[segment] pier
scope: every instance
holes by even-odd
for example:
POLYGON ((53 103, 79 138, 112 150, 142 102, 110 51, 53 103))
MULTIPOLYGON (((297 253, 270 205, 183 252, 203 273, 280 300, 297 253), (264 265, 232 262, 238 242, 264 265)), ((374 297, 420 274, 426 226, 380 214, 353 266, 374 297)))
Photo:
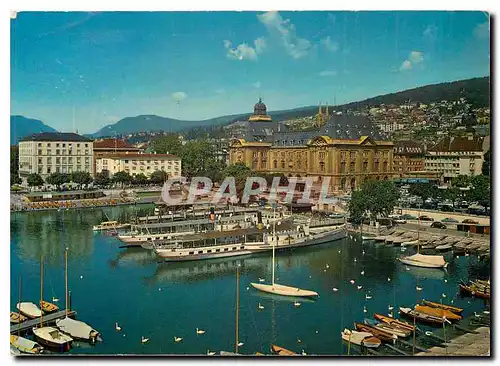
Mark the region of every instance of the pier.
POLYGON ((476 328, 476 333, 467 333, 449 341, 445 347, 433 347, 428 350, 428 352, 422 352, 415 355, 418 356, 484 356, 490 356, 490 327, 482 327, 477 329, 476 328))
MULTIPOLYGON (((40 318, 34 318, 36 319, 31 319, 24 322, 20 324, 15 324, 10 326, 10 334, 31 332, 34 327, 40 326, 40 318)), ((66 318, 66 310, 61 310, 51 314, 44 315, 43 317, 42 326, 48 326, 54 324, 56 320, 66 318)), ((73 318, 76 316, 76 311, 68 310, 67 315, 68 317, 73 318)))

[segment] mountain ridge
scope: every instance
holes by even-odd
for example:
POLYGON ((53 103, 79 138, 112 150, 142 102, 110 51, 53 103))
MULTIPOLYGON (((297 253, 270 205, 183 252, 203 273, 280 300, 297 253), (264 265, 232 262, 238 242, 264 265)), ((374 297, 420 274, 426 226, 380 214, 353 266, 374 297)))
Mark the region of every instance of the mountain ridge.
POLYGON ((51 127, 40 120, 36 119, 29 118, 19 115, 10 115, 10 141, 11 145, 17 144, 21 139, 25 137, 36 133, 49 132, 57 132, 57 130, 51 127))

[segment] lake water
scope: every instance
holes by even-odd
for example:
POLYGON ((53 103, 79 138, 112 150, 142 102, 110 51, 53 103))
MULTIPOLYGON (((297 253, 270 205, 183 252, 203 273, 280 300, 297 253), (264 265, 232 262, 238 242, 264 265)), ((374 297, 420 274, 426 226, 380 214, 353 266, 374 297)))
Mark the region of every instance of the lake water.
POLYGON ((16 213, 11 215, 11 310, 18 301, 18 280, 22 274, 22 300, 38 303, 40 296, 40 255, 45 257, 44 299, 60 298, 58 305, 64 309, 64 249, 69 248, 69 288, 71 292, 73 309, 77 311, 77 319, 85 321, 101 332, 104 341, 93 346, 79 342, 69 352, 76 354, 205 354, 209 351, 235 351, 236 268, 240 265, 239 340, 245 344, 239 349, 243 354, 268 353, 271 342, 300 353, 303 349, 309 354, 338 355, 347 353, 347 345, 341 341, 340 333, 345 327, 352 328, 354 321, 362 322, 365 317, 371 318, 374 312, 388 314, 388 305, 412 307, 420 297, 439 302, 445 293, 444 302, 466 308, 465 316, 484 309, 483 301, 458 296, 458 280, 473 277, 489 278, 489 266, 472 256, 456 258, 450 253, 444 257, 450 262, 447 270, 407 268, 395 259, 402 254, 400 249, 371 242, 361 243, 359 236, 314 247, 298 249, 277 254, 277 282, 317 291, 321 295, 316 301, 300 300, 302 306, 294 307, 292 299, 263 294, 248 286, 260 278, 271 279, 271 253, 247 257, 178 263, 160 263, 152 252, 141 249, 120 249, 118 238, 93 233, 92 226, 105 219, 103 211, 112 219, 124 219, 134 214, 135 207, 117 207, 105 209, 51 212, 16 213), (196 335, 196 327, 207 331, 202 335, 196 335), (115 331, 115 321, 123 328, 121 332, 115 331), (183 342, 175 343, 174 336, 183 338, 183 342), (151 339, 142 345, 141 336, 151 339), (424 289, 420 293, 415 290, 417 284, 424 289), (373 297, 368 300, 364 297, 368 293, 373 297), (257 309, 260 302, 264 310, 257 309))

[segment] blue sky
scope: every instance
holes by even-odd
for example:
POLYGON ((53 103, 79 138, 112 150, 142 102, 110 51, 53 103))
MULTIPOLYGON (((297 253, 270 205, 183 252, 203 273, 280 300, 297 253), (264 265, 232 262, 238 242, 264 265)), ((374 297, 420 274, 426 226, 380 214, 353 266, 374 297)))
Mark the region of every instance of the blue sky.
POLYGON ((260 95, 271 111, 324 103, 342 103, 432 83, 489 75, 489 26, 487 14, 480 12, 109 12, 97 13, 69 12, 65 13, 35 12, 18 13, 17 18, 11 21, 11 113, 39 119, 60 131, 72 131, 74 126, 82 133, 91 133, 124 117, 145 114, 152 114, 188 120, 201 120, 227 114, 250 112, 260 95))

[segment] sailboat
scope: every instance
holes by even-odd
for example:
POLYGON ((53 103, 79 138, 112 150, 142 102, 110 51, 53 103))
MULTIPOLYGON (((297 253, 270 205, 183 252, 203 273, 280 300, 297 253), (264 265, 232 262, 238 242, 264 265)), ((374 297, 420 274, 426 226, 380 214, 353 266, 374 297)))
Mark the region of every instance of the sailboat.
POLYGON ((239 265, 237 265, 236 280, 236 319, 235 325, 236 323, 235 330, 235 352, 222 351, 221 350, 219 354, 222 356, 237 356, 242 355, 238 352, 241 343, 239 341, 239 265))
MULTIPOLYGON (((40 318, 40 328, 33 328, 33 332, 35 336, 39 343, 45 346, 62 352, 67 351, 70 349, 73 339, 65 334, 61 332, 55 327, 43 327, 43 312, 40 318)), ((40 301, 43 302, 43 258, 41 258, 41 286, 40 301)))
POLYGON ((273 233, 272 256, 272 284, 252 283, 251 282, 251 286, 261 291, 272 294, 284 296, 305 297, 311 297, 320 296, 316 291, 306 290, 290 286, 282 285, 275 283, 275 253, 276 231, 276 209, 274 206, 273 221, 273 233))
MULTIPOLYGON (((11 334, 10 337, 10 344, 12 352, 16 354, 38 354, 43 352, 43 347, 37 343, 26 338, 20 336, 20 326, 19 326, 17 335, 11 334)), ((21 296, 21 275, 19 278, 19 303, 21 296)), ((22 317, 26 320, 20 313, 14 313, 20 316, 18 318, 22 317)), ((11 314, 11 323, 12 321, 12 312, 11 314)))
POLYGON ((66 301, 66 314, 65 318, 56 320, 56 327, 64 333, 76 339, 82 340, 89 341, 93 343, 97 340, 101 340, 99 336, 99 332, 94 329, 90 326, 84 322, 73 319, 68 317, 68 278, 67 274, 68 270, 67 251, 66 249, 65 254, 65 287, 66 301))
MULTIPOLYGON (((426 255, 420 254, 420 246, 417 238, 417 253, 413 255, 409 256, 405 256, 398 259, 402 263, 412 266, 428 268, 446 268, 447 264, 443 256, 439 255, 426 255)), ((419 238, 420 220, 417 233, 419 238)))

